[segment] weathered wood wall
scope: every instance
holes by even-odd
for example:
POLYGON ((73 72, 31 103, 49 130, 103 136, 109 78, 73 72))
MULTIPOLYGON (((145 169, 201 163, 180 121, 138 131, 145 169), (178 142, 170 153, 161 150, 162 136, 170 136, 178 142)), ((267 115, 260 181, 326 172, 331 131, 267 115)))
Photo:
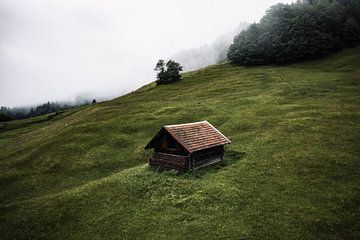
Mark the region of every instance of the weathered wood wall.
POLYGON ((149 159, 149 163, 151 167, 159 168, 163 169, 170 170, 174 169, 180 172, 186 172, 188 169, 188 158, 187 156, 183 156, 170 154, 158 152, 154 152, 154 156, 149 159))
POLYGON ((215 147, 199 151, 192 154, 192 158, 191 165, 194 170, 199 168, 203 166, 206 166, 211 164, 222 160, 223 158, 224 153, 224 149, 223 146, 217 146, 219 147, 215 147))
POLYGON ((155 148, 155 152, 159 152, 172 154, 177 155, 182 155, 187 156, 187 151, 174 139, 166 132, 159 138, 158 144, 155 148), (173 146, 171 146, 170 142, 173 142, 173 146))
POLYGON ((167 149, 155 150, 154 155, 149 159, 149 163, 151 167, 164 169, 167 170, 176 170, 180 172, 185 172, 189 170, 189 165, 190 163, 190 169, 195 170, 200 168, 223 160, 224 152, 224 146, 219 146, 207 149, 206 149, 192 153, 189 161, 189 156, 184 156, 182 151, 177 151, 173 154, 168 152, 167 149))

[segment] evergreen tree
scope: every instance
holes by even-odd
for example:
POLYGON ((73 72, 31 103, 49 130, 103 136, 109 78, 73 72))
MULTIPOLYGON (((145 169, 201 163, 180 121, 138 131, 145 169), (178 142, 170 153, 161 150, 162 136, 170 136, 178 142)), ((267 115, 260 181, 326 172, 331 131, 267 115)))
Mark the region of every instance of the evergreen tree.
POLYGON ((355 46, 359 43, 360 39, 360 27, 358 23, 352 18, 350 17, 349 19, 348 17, 344 24, 344 27, 342 32, 344 41, 347 45, 351 46, 355 46))

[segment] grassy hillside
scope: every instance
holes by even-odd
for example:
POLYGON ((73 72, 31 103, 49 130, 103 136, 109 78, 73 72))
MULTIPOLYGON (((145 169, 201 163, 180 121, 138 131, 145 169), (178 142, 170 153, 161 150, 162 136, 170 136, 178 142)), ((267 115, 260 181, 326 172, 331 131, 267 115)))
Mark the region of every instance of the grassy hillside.
POLYGON ((326 59, 285 66, 243 67, 217 65, 183 75, 183 80, 175 84, 156 86, 150 84, 132 93, 114 100, 65 112, 56 116, 51 115, 0 124, 0 239, 291 239, 355 239, 360 237, 360 48, 345 51, 326 59), (145 151, 144 146, 162 125, 207 120, 233 141, 226 149, 226 161, 193 174, 175 175, 171 173, 154 171, 148 168, 147 160, 152 151, 145 151))

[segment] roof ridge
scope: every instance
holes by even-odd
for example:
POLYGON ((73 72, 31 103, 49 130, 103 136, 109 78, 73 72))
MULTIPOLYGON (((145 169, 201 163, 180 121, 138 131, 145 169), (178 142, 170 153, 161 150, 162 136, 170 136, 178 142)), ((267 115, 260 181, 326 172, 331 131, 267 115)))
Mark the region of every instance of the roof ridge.
POLYGON ((164 126, 165 128, 170 127, 180 126, 191 125, 202 123, 209 123, 208 121, 204 120, 202 121, 187 123, 178 124, 166 125, 164 126))

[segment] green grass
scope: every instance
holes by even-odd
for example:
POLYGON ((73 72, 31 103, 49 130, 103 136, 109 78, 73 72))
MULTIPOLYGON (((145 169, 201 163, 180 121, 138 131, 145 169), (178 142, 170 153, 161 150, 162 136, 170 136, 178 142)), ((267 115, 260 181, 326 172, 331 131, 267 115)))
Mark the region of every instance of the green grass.
POLYGON ((174 84, 157 86, 150 84, 132 93, 114 100, 64 112, 54 117, 45 116, 0 124, 0 239, 360 239, 360 48, 350 49, 325 59, 284 66, 240 67, 223 64, 183 74, 183 80, 174 84), (170 172, 160 172, 149 169, 146 162, 152 151, 145 151, 144 146, 163 125, 208 120, 233 141, 226 149, 226 161, 192 174, 175 175, 170 172))

